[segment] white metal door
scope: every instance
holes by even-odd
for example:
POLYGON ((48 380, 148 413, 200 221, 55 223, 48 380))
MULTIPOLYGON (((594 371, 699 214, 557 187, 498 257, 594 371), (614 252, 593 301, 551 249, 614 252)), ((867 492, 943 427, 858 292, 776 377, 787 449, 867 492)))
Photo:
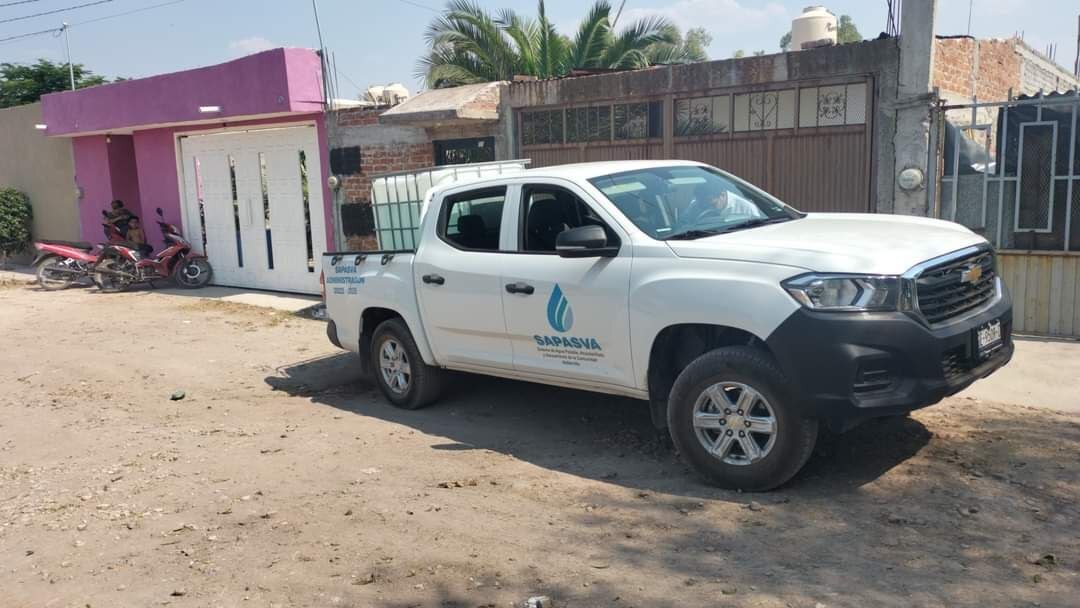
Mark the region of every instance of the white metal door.
POLYGON ((505 203, 506 187, 467 191, 445 197, 441 202, 445 209, 431 208, 428 213, 438 214, 435 229, 429 225, 415 257, 414 266, 414 280, 426 332, 436 358, 445 363, 513 369, 512 352, 504 324, 501 276, 502 265, 513 255, 501 251, 503 217, 509 212, 505 203), (461 213, 476 218, 486 218, 485 243, 463 243, 458 240, 462 235, 447 235, 447 230, 456 230, 460 213, 452 211, 452 207, 466 210, 461 213))
MULTIPOLYGON (((631 358, 628 298, 632 257, 629 245, 624 243, 617 257, 562 258, 553 251, 545 253, 532 251, 521 243, 517 243, 518 254, 507 256, 502 266, 502 281, 506 287, 502 293, 506 327, 513 350, 513 366, 518 371, 632 387, 635 383, 631 358)), ((591 210, 596 219, 610 226, 617 225, 579 189, 539 180, 522 186, 520 196, 528 200, 532 187, 571 196, 591 210)), ((527 206, 515 204, 523 215, 517 219, 522 228, 515 235, 524 235, 529 228, 527 206)), ((622 234, 622 241, 626 243, 630 240, 622 234)))
POLYGON ((214 268, 215 284, 306 293, 319 293, 318 277, 315 262, 327 248, 320 168, 321 159, 314 125, 187 136, 180 139, 184 183, 184 229, 187 237, 200 249, 205 238, 205 252, 214 268))

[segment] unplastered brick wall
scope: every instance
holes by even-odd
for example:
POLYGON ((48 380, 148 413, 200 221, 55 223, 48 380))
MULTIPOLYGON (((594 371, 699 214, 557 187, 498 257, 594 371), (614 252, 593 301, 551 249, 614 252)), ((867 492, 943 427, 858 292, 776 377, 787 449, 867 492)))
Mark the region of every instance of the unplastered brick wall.
POLYGON ((336 196, 340 209, 342 232, 346 247, 353 250, 370 250, 378 247, 374 232, 374 219, 371 204, 371 181, 373 176, 387 173, 422 169, 434 165, 433 145, 429 136, 423 129, 379 124, 379 117, 387 108, 351 108, 333 112, 328 117, 328 131, 331 149, 359 148, 359 154, 345 154, 341 156, 354 164, 335 167, 335 173, 341 180, 336 196))
POLYGON ((940 89, 944 97, 951 102, 971 101, 973 95, 980 101, 1001 101, 1008 99, 1009 89, 1019 94, 1021 61, 1016 49, 1016 39, 998 39, 978 40, 968 37, 936 38, 932 85, 940 89))
POLYGON ((980 101, 1005 101, 1010 93, 1034 95, 1040 90, 1046 92, 1071 90, 1080 86, 1080 81, 1065 69, 1039 53, 1018 38, 978 40, 970 37, 936 38, 935 45, 933 83, 950 103, 971 102, 973 95, 980 101))

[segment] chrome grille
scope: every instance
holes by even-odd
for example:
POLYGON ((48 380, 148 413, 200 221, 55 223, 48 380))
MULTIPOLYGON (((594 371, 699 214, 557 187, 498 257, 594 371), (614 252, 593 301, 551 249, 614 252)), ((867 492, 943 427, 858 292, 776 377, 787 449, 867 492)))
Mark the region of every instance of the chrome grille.
POLYGON ((929 324, 938 324, 960 316, 981 307, 994 297, 996 286, 996 274, 993 254, 989 251, 981 251, 967 257, 943 263, 926 269, 916 278, 916 291, 919 310, 929 324))

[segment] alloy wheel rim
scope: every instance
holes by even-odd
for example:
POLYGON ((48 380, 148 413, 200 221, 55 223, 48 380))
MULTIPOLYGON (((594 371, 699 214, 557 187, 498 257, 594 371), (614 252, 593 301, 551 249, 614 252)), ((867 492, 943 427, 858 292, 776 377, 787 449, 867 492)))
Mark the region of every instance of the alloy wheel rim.
POLYGON ((184 277, 186 282, 195 283, 202 274, 202 268, 196 263, 189 263, 184 268, 182 274, 184 277))
POLYGON ((708 386, 698 398, 693 409, 693 425, 696 437, 710 455, 729 465, 746 466, 758 462, 767 456, 774 447, 778 428, 775 413, 770 403, 759 391, 744 383, 725 381, 708 386))
POLYGON ((381 345, 379 351, 379 357, 380 371, 385 384, 393 392, 400 395, 407 392, 411 383, 411 367, 405 350, 399 342, 392 338, 388 338, 381 345))

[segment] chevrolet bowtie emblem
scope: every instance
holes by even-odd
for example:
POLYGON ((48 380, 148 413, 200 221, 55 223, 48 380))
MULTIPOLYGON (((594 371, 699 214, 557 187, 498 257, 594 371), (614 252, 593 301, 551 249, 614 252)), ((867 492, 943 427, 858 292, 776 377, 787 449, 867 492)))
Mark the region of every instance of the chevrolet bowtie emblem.
POLYGON ((982 276, 983 272, 981 265, 971 265, 961 273, 961 282, 972 284, 977 283, 982 276))

